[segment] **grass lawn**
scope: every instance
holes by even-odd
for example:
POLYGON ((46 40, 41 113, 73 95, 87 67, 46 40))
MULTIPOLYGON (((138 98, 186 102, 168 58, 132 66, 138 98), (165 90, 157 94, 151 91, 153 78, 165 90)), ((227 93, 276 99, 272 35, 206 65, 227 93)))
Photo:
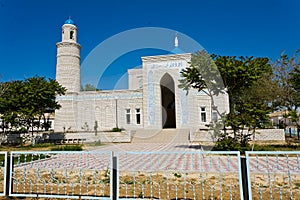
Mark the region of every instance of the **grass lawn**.
MULTIPOLYGON (((275 143, 259 143, 254 145, 254 151, 300 151, 300 139, 299 141, 297 137, 292 137, 286 136, 286 142, 281 144, 275 143)), ((252 145, 251 146, 252 148, 252 145)))
POLYGON ((59 145, 48 143, 40 143, 42 144, 30 145, 18 145, 14 146, 10 145, 1 145, 0 147, 0 151, 60 151, 64 150, 69 151, 73 151, 84 150, 85 148, 85 146, 81 144, 63 145, 59 145))

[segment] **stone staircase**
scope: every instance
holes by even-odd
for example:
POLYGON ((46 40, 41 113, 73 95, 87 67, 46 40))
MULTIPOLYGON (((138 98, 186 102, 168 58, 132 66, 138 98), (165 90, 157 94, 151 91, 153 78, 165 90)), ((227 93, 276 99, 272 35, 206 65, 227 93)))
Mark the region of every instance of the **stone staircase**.
POLYGON ((162 129, 160 130, 137 130, 135 134, 132 135, 132 143, 168 143, 166 144, 173 143, 189 143, 189 130, 187 129, 162 129))

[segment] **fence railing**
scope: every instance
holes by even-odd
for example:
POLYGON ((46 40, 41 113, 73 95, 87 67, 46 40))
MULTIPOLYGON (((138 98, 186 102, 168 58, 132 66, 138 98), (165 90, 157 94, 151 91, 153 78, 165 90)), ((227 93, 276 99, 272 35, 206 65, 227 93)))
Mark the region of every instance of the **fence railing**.
POLYGON ((7 172, 7 152, 0 152, 0 196, 5 196, 6 194, 6 188, 7 184, 6 186, 7 180, 6 182, 7 172))
POLYGON ((119 198, 174 199, 242 199, 242 193, 240 161, 240 152, 202 152, 125 152, 117 154, 118 162, 117 174, 118 178, 118 194, 119 198))
POLYGON ((112 183, 112 152, 100 152, 96 151, 86 152, 63 152, 44 151, 40 152, 11 152, 10 159, 10 177, 9 196, 60 198, 78 198, 101 199, 111 199, 112 195, 112 188, 109 183, 112 183))
POLYGON ((114 153, 109 151, 59 152, 48 151, 28 152, 15 151, 9 153, 0 151, 0 196, 6 195, 14 197, 33 197, 87 199, 217 199, 300 199, 300 152, 246 152, 246 158, 241 158, 240 152, 206 152, 202 151, 196 152, 120 152, 114 153))
POLYGON ((255 152, 246 152, 247 165, 248 175, 249 199, 300 199, 300 162, 299 157, 300 153, 299 151, 291 152, 255 152))

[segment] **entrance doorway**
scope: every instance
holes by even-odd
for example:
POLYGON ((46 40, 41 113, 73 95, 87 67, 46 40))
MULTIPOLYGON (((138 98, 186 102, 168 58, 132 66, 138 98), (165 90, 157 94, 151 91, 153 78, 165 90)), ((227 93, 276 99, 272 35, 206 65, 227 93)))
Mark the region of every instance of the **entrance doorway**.
POLYGON ((176 112, 175 93, 175 87, 173 78, 167 73, 162 77, 162 78, 160 82, 161 94, 162 115, 162 127, 165 128, 176 128, 176 112))

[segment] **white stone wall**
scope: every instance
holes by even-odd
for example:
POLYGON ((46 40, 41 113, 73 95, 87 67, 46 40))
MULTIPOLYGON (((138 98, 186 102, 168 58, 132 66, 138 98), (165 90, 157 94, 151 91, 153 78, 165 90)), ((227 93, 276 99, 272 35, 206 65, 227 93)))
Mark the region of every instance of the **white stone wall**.
POLYGON ((213 140, 212 133, 208 131, 202 130, 204 131, 191 132, 190 135, 190 141, 193 142, 213 142, 213 140))
POLYGON ((220 114, 229 113, 229 98, 227 93, 221 93, 218 95, 213 96, 213 100, 214 100, 216 107, 217 105, 218 112, 220 112, 220 114))
POLYGON ((284 129, 261 129, 256 131, 255 137, 253 136, 252 135, 252 140, 259 141, 285 141, 285 136, 284 129))
POLYGON ((209 96, 203 93, 199 93, 195 91, 193 93, 191 90, 191 96, 193 96, 192 101, 194 102, 191 104, 190 111, 191 115, 190 116, 190 121, 191 121, 189 125, 193 126, 193 129, 197 127, 200 128, 202 128, 206 126, 211 120, 211 101, 209 96), (206 118, 206 122, 202 122, 201 119, 201 108, 203 107, 205 108, 206 118))
POLYGON ((118 91, 84 91, 72 96, 68 94, 58 98, 58 102, 62 105, 62 108, 56 112, 55 121, 55 131, 62 132, 66 130, 73 131, 94 131, 96 122, 97 120, 97 131, 103 131, 110 130, 115 127, 123 128, 127 130, 143 128, 143 110, 142 92, 138 90, 120 90, 118 91), (136 124, 136 108, 140 108, 140 124, 136 124), (130 123, 128 124, 126 120, 126 109, 130 109, 130 123))
POLYGON ((26 143, 35 141, 34 140, 35 138, 36 142, 41 141, 47 141, 55 143, 89 143, 93 142, 110 143, 126 143, 131 142, 132 137, 130 132, 125 132, 121 131, 123 132, 86 132, 68 133, 70 132, 62 133, 50 133, 52 132, 45 133, 39 132, 41 133, 33 133, 33 136, 31 133, 21 134, 10 134, 6 135, 1 138, 1 142, 13 143, 17 143, 17 138, 22 136, 23 138, 27 138, 26 143))
POLYGON ((92 142, 111 143, 124 143, 131 142, 131 136, 129 132, 97 132, 97 134, 94 133, 96 132, 79 132, 77 133, 64 133, 59 135, 51 134, 49 135, 49 139, 54 140, 58 140, 62 138, 63 136, 63 140, 71 142, 72 142, 73 139, 75 143, 79 141, 84 142, 88 142, 88 143, 92 142))
POLYGON ((143 85, 143 73, 142 69, 129 69, 128 72, 128 89, 131 90, 142 89, 143 85))
MULTIPOLYGON (((251 140, 260 141, 285 141, 285 136, 284 129, 260 129, 256 131, 255 138, 253 134, 251 137, 251 140)), ((190 141, 193 142, 213 142, 213 133, 210 131, 205 130, 199 131, 191 132, 190 137, 190 141)))
POLYGON ((61 108, 55 111, 54 129, 55 131, 56 132, 73 131, 77 131, 77 120, 78 116, 77 109, 77 103, 76 98, 77 100, 77 94, 70 94, 67 96, 62 96, 57 98, 58 103, 61 105, 61 108))
MULTIPOLYGON (((191 59, 191 54, 178 54, 174 55, 154 56, 142 57, 143 65, 143 78, 144 82, 143 87, 143 94, 144 98, 143 101, 144 107, 145 127, 152 128, 162 128, 162 118, 161 95, 161 91, 160 86, 162 78, 167 72, 173 79, 175 88, 174 88, 176 107, 176 128, 185 128, 196 129, 200 127, 203 127, 211 121, 213 112, 211 102, 211 98, 206 94, 193 89, 189 90, 188 94, 178 87, 180 83, 179 80, 183 78, 180 75, 180 71, 189 66, 189 62, 191 59), (206 111, 206 122, 201 122, 200 107, 205 107, 206 111), (154 124, 149 121, 150 117, 149 117, 151 109, 154 111, 155 124, 154 124), (155 105, 153 109, 151 104, 155 105), (154 81, 153 88, 151 85, 154 81), (152 101, 152 97, 156 98, 152 101)), ((228 94, 220 94, 219 96, 215 96, 214 99, 220 113, 228 112, 229 108, 228 94)))
POLYGON ((181 97, 180 95, 182 90, 178 88, 180 76, 180 70, 188 66, 188 62, 191 58, 191 54, 177 54, 175 55, 152 56, 142 57, 143 65, 143 93, 144 115, 145 127, 159 129, 163 127, 162 120, 161 93, 161 89, 160 86, 162 77, 167 73, 171 76, 174 82, 174 86, 176 114, 176 128, 181 128, 181 97), (152 122, 153 117, 155 119, 152 122))

